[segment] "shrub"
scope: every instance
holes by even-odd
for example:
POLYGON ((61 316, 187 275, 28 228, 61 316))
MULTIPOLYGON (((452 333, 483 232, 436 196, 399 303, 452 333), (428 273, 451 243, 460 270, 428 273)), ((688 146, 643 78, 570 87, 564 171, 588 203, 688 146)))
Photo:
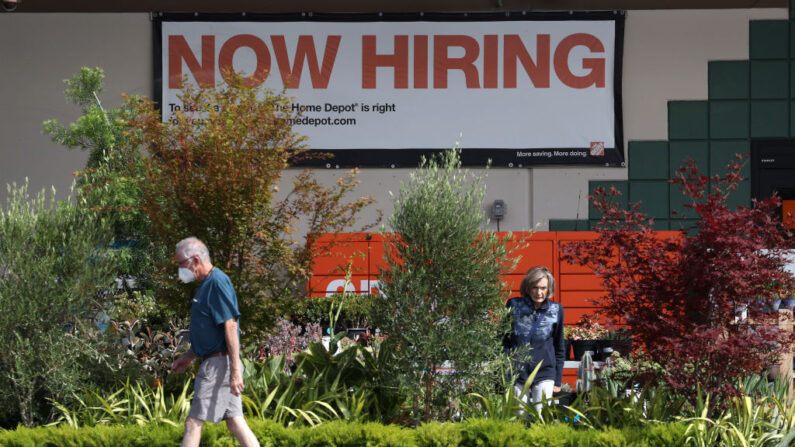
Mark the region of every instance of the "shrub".
POLYGON ((507 329, 504 313, 504 287, 500 275, 511 267, 504 239, 483 229, 488 221, 482 208, 484 189, 482 178, 474 177, 460 167, 460 150, 453 149, 423 162, 404 184, 395 200, 394 214, 388 221, 394 232, 385 238, 385 267, 380 270, 381 291, 384 295, 373 307, 373 324, 382 330, 393 347, 393 357, 388 366, 387 377, 400 384, 412 398, 415 419, 446 418, 452 416, 451 397, 464 393, 464 387, 474 390, 492 379, 492 375, 484 371, 483 364, 495 361, 501 353, 500 339, 507 329), (447 362, 455 369, 439 375, 435 372, 447 362))
POLYGON ((700 174, 692 161, 680 170, 679 178, 674 181, 691 201, 689 205, 698 215, 697 232, 682 231, 678 238, 661 239, 651 229, 651 224, 635 205, 626 210, 619 209, 610 199, 619 192, 597 190, 593 203, 603 214, 597 239, 567 244, 563 249, 563 261, 590 266, 603 281, 608 293, 598 302, 608 315, 627 324, 634 339, 640 342, 652 361, 660 364, 664 373, 651 375, 655 381, 663 380, 684 395, 695 396, 697 388, 716 397, 719 404, 725 397, 737 394, 736 379, 762 370, 776 361, 780 352, 792 345, 793 334, 777 331, 777 316, 765 315, 752 305, 757 300, 771 300, 774 295, 786 291, 793 279, 783 268, 787 233, 773 216, 780 201, 776 197, 758 202, 751 208, 741 206, 732 211, 727 204, 727 198, 740 180, 740 163, 733 163, 725 176, 708 177, 700 174), (742 319, 739 311, 747 306, 750 318, 742 319))
POLYGON ((10 426, 20 422, 28 427, 49 420, 52 408, 47 399, 65 399, 74 391, 91 383, 91 372, 101 368, 107 373, 112 369, 101 352, 99 339, 92 337, 96 332, 95 319, 113 284, 113 253, 108 249, 111 233, 107 223, 81 205, 68 200, 57 202, 43 192, 33 198, 28 195, 27 186, 9 186, 7 202, 0 210, 0 329, 0 406, 0 425, 10 426))
MULTIPOLYGON (((262 445, 292 447, 319 446, 448 447, 494 445, 510 447, 545 446, 590 447, 627 446, 660 447, 677 447, 683 445, 685 425, 681 424, 662 424, 630 429, 578 430, 563 424, 523 428, 521 424, 475 420, 454 424, 430 423, 413 430, 396 426, 370 423, 332 422, 315 427, 286 428, 272 421, 251 420, 247 422, 262 445)), ((67 427, 51 427, 0 432, 0 444, 11 447, 35 445, 82 446, 111 445, 121 447, 131 446, 149 447, 178 445, 182 436, 182 427, 152 424, 145 426, 101 426, 77 430, 67 427)), ((223 424, 207 423, 202 433, 201 446, 234 445, 233 437, 223 424)))
MULTIPOLYGON (((151 221, 153 231, 170 251, 176 242, 191 234, 201 239, 209 246, 215 265, 226 271, 235 286, 243 319, 243 338, 249 340, 268 331, 292 300, 305 294, 305 282, 310 276, 312 261, 318 248, 314 244, 317 234, 343 231, 352 225, 358 212, 373 200, 364 196, 346 204, 345 198, 357 184, 354 170, 329 187, 322 186, 307 170, 295 177, 292 191, 280 202, 274 198, 283 172, 294 158, 303 156, 302 138, 293 132, 288 121, 290 99, 282 93, 248 87, 240 77, 230 74, 225 88, 192 89, 187 82, 181 98, 186 107, 164 123, 153 101, 128 97, 130 137, 133 146, 148 154, 143 160, 143 173, 136 180, 142 196, 141 206, 151 221), (304 245, 292 240, 300 218, 306 223, 308 234, 304 245)), ((163 263, 158 298, 176 312, 186 312, 186 288, 178 284, 173 263, 163 263)))
POLYGON ((286 361, 286 367, 292 367, 295 363, 295 354, 299 353, 307 349, 311 342, 321 340, 321 328, 319 324, 315 323, 308 324, 304 327, 294 324, 288 320, 284 319, 279 319, 276 327, 261 341, 253 352, 255 358, 263 359, 271 356, 280 355, 284 356, 286 361))
POLYGON ((164 317, 162 310, 155 305, 153 290, 157 263, 171 258, 171 251, 158 242, 150 227, 149 219, 140 207, 142 195, 136 179, 142 174, 142 154, 130 141, 126 120, 131 110, 127 103, 117 108, 104 108, 100 101, 103 90, 104 71, 100 68, 82 67, 78 74, 64 81, 66 102, 79 106, 83 114, 66 128, 55 120, 45 120, 43 133, 50 136, 53 141, 71 149, 77 148, 89 153, 85 169, 76 173, 79 198, 86 206, 107 221, 113 232, 117 276, 120 289, 106 306, 109 316, 123 320, 137 319, 148 325, 164 317))
POLYGON ((183 422, 188 414, 192 397, 191 380, 185 380, 183 375, 181 382, 181 391, 172 394, 158 379, 153 385, 147 383, 127 381, 112 392, 101 389, 83 390, 75 396, 75 403, 67 405, 54 402, 60 413, 57 423, 63 423, 74 428, 118 424, 122 425, 133 424, 141 425, 162 424, 177 426, 183 422))
POLYGON ((152 378, 162 383, 170 373, 172 362, 189 348, 188 332, 185 322, 179 318, 169 323, 169 328, 164 330, 154 330, 150 328, 142 328, 138 320, 130 321, 112 321, 114 335, 123 348, 124 356, 118 361, 122 364, 134 364, 142 369, 152 378))
POLYGON ((291 312, 293 319, 305 323, 318 323, 327 327, 330 323, 330 313, 334 304, 335 309, 341 305, 340 315, 337 319, 337 324, 345 328, 359 328, 371 326, 373 306, 378 302, 378 297, 368 294, 336 293, 332 296, 308 298, 302 299, 297 301, 291 312))

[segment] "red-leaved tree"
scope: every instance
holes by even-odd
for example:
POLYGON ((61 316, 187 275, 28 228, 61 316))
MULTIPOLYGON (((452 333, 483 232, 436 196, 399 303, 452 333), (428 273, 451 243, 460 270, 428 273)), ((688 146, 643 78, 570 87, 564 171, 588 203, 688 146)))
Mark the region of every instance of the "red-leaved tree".
POLYGON ((592 198, 594 207, 603 213, 596 239, 568 244, 563 249, 563 261, 591 267, 603 281, 607 294, 596 301, 606 315, 627 325, 634 339, 649 358, 664 368, 651 379, 665 380, 671 388, 692 396, 697 388, 719 397, 736 394, 736 379, 764 370, 776 362, 782 351, 792 346, 793 334, 777 330, 777 315, 764 313, 765 306, 777 297, 789 292, 793 277, 784 270, 788 234, 775 216, 780 200, 776 197, 754 202, 753 208, 740 206, 733 210, 727 205, 727 198, 741 180, 739 155, 725 175, 709 177, 700 174, 694 162, 690 159, 672 182, 678 185, 690 202, 687 206, 699 216, 693 229, 681 231, 678 237, 662 237, 651 229, 653 222, 640 212, 637 203, 621 210, 614 201, 619 191, 599 189, 592 198))

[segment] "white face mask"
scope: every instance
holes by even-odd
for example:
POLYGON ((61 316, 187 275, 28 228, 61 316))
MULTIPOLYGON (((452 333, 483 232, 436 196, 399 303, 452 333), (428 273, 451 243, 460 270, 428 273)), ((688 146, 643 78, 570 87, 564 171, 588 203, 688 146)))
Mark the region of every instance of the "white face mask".
POLYGON ((190 269, 186 268, 179 268, 178 270, 178 274, 181 281, 186 284, 191 282, 195 280, 195 276, 194 274, 190 269))

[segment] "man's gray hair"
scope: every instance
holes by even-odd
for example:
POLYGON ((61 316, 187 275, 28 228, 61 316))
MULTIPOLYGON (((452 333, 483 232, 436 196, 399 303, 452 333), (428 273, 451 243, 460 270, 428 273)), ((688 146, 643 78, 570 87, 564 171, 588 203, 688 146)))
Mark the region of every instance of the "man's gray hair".
POLYGON ((552 274, 548 268, 541 266, 537 266, 530 269, 522 281, 520 287, 520 292, 522 296, 530 296, 532 289, 541 279, 546 278, 548 281, 548 293, 546 298, 550 299, 554 296, 555 290, 555 281, 552 274))
POLYGON ((179 255, 186 259, 197 255, 203 262, 210 262, 210 257, 209 252, 206 246, 202 241, 195 237, 188 237, 177 243, 175 252, 179 255))

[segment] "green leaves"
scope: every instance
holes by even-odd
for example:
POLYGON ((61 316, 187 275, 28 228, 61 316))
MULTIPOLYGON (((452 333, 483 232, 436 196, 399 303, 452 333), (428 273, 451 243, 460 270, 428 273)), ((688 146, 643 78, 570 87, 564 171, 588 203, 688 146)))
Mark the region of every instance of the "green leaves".
POLYGON ((129 424, 145 425, 152 424, 165 424, 176 426, 183 423, 189 412, 192 394, 190 390, 191 380, 185 380, 180 393, 175 395, 167 392, 163 386, 143 386, 140 382, 132 383, 128 380, 115 391, 107 393, 100 389, 87 390, 81 394, 74 393, 75 404, 68 406, 58 402, 53 403, 61 414, 56 421, 47 425, 56 425, 64 423, 74 428, 85 426, 129 424))
POLYGON ((63 398, 82 385, 89 372, 83 364, 91 352, 94 318, 103 306, 113 283, 114 253, 108 249, 111 233, 107 223, 88 210, 68 200, 57 202, 43 192, 31 198, 26 187, 8 186, 8 201, 0 211, 0 328, 0 343, 4 348, 0 353, 0 388, 9 391, 0 400, 0 418, 14 418, 29 426, 47 419, 49 406, 42 404, 45 398, 63 398))
POLYGON ((417 400, 421 394, 425 405, 425 418, 440 417, 451 408, 449 403, 462 383, 474 390, 490 379, 483 371, 482 364, 495 360, 501 351, 500 340, 504 330, 502 272, 511 266, 504 240, 483 229, 488 221, 482 208, 484 190, 483 179, 460 168, 460 150, 454 149, 423 162, 403 185, 395 200, 395 209, 389 223, 395 233, 387 235, 385 246, 387 267, 380 271, 381 290, 386 296, 373 309, 374 324, 396 344, 387 374, 417 400), (436 371, 444 365, 455 367, 440 375, 436 371))
MULTIPOLYGON (((170 249, 177 241, 191 235, 201 238, 210 249, 213 262, 227 273, 235 286, 242 315, 242 334, 245 342, 264 334, 295 298, 303 295, 317 248, 313 243, 319 233, 344 231, 352 225, 358 212, 373 200, 366 197, 347 203, 345 197, 357 184, 354 170, 332 186, 321 185, 308 170, 294 177, 293 188, 282 201, 274 199, 283 173, 295 157, 304 156, 303 137, 293 132, 288 120, 291 116, 290 99, 282 92, 247 87, 244 81, 233 74, 226 74, 228 87, 195 90, 187 86, 180 97, 185 106, 164 123, 152 100, 127 98, 129 134, 132 147, 145 153, 136 183, 141 192, 139 205, 151 223, 151 231, 170 249), (293 234, 302 222, 310 233, 303 245, 294 241, 293 234)), ((159 276, 159 299, 175 312, 185 313, 187 288, 180 285, 172 273, 159 276)), ((160 266, 166 272, 175 272, 175 266, 164 259, 160 266)))

